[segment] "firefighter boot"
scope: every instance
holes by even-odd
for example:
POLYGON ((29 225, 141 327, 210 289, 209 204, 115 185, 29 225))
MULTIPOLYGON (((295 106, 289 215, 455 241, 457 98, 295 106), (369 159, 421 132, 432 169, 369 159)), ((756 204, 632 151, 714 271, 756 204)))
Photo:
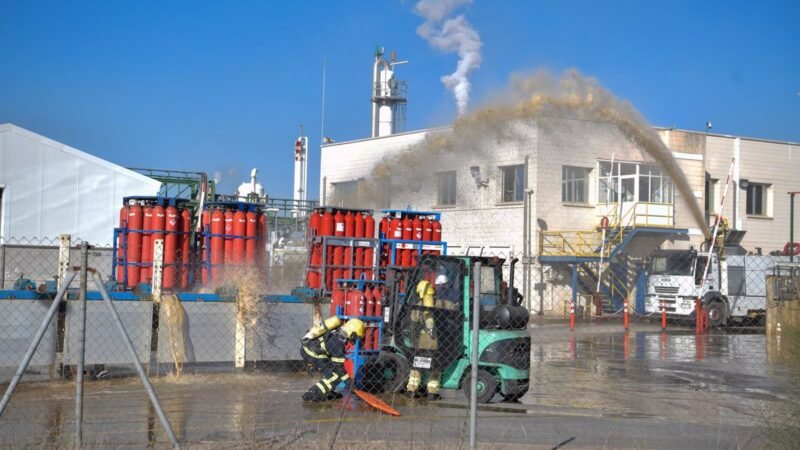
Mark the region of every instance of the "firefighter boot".
POLYGON ((428 400, 436 400, 440 399, 440 377, 441 377, 439 372, 431 372, 429 375, 426 387, 427 392, 428 400))
POLYGON ((406 388, 407 395, 411 397, 416 397, 421 383, 422 375, 419 370, 412 369, 409 373, 409 377, 408 382, 406 388))
POLYGON ((322 392, 317 386, 313 386, 305 393, 304 393, 302 397, 303 401, 312 402, 320 402, 324 401, 328 399, 326 394, 322 392))

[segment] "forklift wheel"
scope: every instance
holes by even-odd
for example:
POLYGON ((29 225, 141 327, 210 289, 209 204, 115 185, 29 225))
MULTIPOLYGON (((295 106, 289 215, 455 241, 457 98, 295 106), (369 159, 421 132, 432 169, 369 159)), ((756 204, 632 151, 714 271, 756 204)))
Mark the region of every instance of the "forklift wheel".
POLYGON ((378 392, 384 392, 399 393, 404 389, 408 380, 409 372, 409 365, 407 360, 401 355, 387 351, 381 351, 380 355, 367 372, 368 375, 364 381, 365 384, 371 385, 372 389, 378 392))
MULTIPOLYGON (((498 384, 494 376, 486 370, 479 369, 477 373, 477 403, 488 403, 493 398, 497 391, 498 384)), ((470 398, 471 382, 471 373, 468 373, 463 383, 462 388, 468 400, 470 398)))

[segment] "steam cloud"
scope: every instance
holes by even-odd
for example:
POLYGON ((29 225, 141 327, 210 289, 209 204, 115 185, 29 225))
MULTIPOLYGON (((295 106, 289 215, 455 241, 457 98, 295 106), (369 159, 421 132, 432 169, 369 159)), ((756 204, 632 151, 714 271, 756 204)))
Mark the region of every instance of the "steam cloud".
POLYGON ((465 113, 469 102, 471 85, 469 79, 470 74, 479 67, 482 61, 481 50, 482 44, 479 34, 465 18, 463 14, 444 20, 456 9, 473 1, 471 0, 420 0, 413 10, 426 21, 417 28, 417 34, 426 40, 434 48, 446 53, 458 52, 459 60, 455 72, 441 77, 441 81, 448 89, 452 91, 456 101, 459 117, 465 113))
MULTIPOLYGON (((497 95, 494 102, 460 118, 454 123, 452 132, 435 132, 428 134, 421 143, 377 164, 371 174, 359 188, 359 199, 364 203, 362 207, 380 206, 390 187, 392 199, 413 199, 421 189, 435 189, 436 172, 462 166, 465 161, 478 161, 491 167, 495 165, 498 148, 505 144, 528 145, 536 127, 545 131, 555 139, 577 133, 583 134, 581 139, 588 143, 613 139, 621 133, 624 138, 655 160, 669 175, 700 229, 708 236, 709 231, 704 219, 704 215, 682 170, 656 132, 630 103, 619 99, 593 79, 583 76, 576 71, 568 70, 558 78, 545 71, 512 76, 508 89, 497 95), (576 122, 570 119, 613 125, 608 127, 569 127, 576 122)), ((464 190, 457 190, 457 204, 463 200, 464 190)))

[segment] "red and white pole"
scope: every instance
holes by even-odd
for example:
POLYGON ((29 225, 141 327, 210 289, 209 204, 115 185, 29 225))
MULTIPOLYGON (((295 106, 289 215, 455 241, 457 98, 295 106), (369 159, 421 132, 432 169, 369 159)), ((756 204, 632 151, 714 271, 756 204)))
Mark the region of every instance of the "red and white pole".
POLYGON ((574 332, 575 326, 575 303, 572 301, 570 301, 570 330, 574 332))
POLYGON ((627 331, 629 327, 628 301, 627 297, 624 302, 623 315, 624 325, 624 329, 627 331))
POLYGON ((695 301, 695 305, 696 327, 696 334, 701 334, 703 329, 703 321, 702 302, 699 296, 695 301))
POLYGON ((662 331, 666 330, 667 319, 666 312, 666 301, 662 300, 661 303, 661 325, 662 331))

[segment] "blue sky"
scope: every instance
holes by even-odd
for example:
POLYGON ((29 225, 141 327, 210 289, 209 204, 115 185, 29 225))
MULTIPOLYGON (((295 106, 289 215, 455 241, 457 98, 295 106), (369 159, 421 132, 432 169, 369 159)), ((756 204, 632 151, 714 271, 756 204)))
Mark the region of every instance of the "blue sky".
MULTIPOLYGON (((456 114, 454 100, 438 79, 454 70, 457 56, 434 51, 414 31, 423 20, 412 13, 412 1, 201 2, 197 1, 145 2, 49 2, 4 0, 0 2, 0 123, 11 122, 121 165, 224 173, 223 188, 232 189, 256 166, 269 193, 275 197, 291 197, 294 140, 302 123, 311 140, 310 194, 318 193, 318 177, 322 59, 327 54, 328 74, 325 134, 339 141, 366 137, 370 130, 369 90, 373 49, 379 43, 411 62, 398 70, 399 77, 409 81, 408 130, 451 123, 456 114)), ((503 87, 511 74, 543 68, 558 72, 571 67, 595 78, 621 98, 629 99, 652 124, 700 130, 709 119, 717 132, 800 142, 800 2, 679 1, 675 2, 612 1, 602 2, 477 0, 462 10, 483 40, 483 65, 472 75, 474 107, 503 87)))

